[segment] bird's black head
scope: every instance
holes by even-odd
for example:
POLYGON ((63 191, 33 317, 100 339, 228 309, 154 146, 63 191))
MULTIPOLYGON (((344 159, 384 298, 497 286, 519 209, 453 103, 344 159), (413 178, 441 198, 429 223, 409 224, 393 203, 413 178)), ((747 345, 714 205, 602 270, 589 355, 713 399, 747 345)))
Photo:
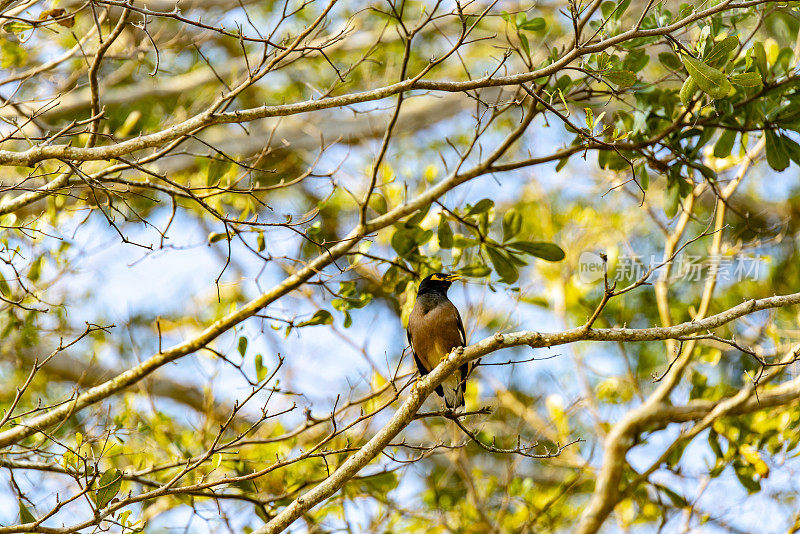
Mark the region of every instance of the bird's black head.
POLYGON ((446 294, 453 281, 461 279, 461 276, 457 275, 451 275, 443 273, 433 273, 425 278, 420 284, 418 291, 418 295, 429 293, 441 293, 446 294))

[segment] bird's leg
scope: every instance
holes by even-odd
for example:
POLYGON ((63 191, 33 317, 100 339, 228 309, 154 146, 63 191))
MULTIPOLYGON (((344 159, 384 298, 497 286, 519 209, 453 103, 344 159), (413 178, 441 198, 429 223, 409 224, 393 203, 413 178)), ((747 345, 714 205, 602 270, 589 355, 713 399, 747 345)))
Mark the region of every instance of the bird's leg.
MULTIPOLYGON (((460 356, 464 351, 464 346, 460 346, 455 348, 453 352, 454 352, 456 356, 460 356)), ((440 358, 440 363, 445 361, 451 353, 446 353, 440 358)))
POLYGON ((413 380, 412 384, 411 385, 411 390, 415 390, 418 389, 420 381, 421 381, 424 375, 418 374, 413 380))

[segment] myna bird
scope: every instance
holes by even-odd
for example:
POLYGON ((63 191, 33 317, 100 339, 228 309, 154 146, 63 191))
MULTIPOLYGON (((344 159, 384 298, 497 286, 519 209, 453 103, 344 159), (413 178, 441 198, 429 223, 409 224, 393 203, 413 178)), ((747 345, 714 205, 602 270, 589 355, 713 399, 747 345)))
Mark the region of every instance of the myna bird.
MULTIPOLYGON (((447 296, 447 292, 452 282, 461 278, 457 275, 449 275, 442 273, 434 273, 423 280, 419 287, 415 304, 409 318, 407 333, 416 364, 421 375, 426 375, 445 357, 456 347, 466 346, 465 332, 459 312, 447 296)), ((436 388, 436 392, 444 398, 446 406, 450 409, 464 406, 464 395, 469 366, 465 363, 454 373, 448 377, 436 388)))

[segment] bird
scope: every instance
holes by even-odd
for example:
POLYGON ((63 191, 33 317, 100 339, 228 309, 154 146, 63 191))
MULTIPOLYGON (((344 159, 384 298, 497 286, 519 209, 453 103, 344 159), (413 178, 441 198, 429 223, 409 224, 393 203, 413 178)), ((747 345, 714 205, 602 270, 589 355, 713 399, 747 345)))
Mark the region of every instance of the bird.
MULTIPOLYGON (((461 317, 457 308, 447 297, 447 291, 453 282, 462 278, 458 275, 436 272, 423 279, 419 286, 415 303, 408 320, 407 335, 416 364, 421 376, 426 375, 455 348, 466 346, 466 336, 461 317)), ((455 372, 446 378, 436 389, 437 394, 443 398, 448 409, 452 410, 464 406, 464 396, 469 369, 468 364, 464 364, 455 372)))

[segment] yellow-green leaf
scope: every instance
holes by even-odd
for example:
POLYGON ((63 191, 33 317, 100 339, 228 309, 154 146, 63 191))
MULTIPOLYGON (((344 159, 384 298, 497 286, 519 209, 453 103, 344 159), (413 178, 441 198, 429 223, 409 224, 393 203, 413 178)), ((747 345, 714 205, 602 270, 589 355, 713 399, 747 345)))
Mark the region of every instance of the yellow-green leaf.
POLYGON ((611 82, 621 87, 629 87, 636 83, 637 79, 636 75, 634 72, 627 70, 615 70, 611 71, 604 72, 604 77, 611 82))
POLYGON ((730 53, 740 44, 737 36, 730 36, 716 43, 704 58, 704 62, 710 65, 720 65, 726 63, 730 53))
POLYGON ((29 30, 33 28, 33 26, 27 23, 19 21, 12 21, 3 25, 3 30, 9 33, 22 33, 29 30))
POLYGON ((494 205, 494 201, 490 199, 486 198, 478 202, 467 211, 466 215, 470 216, 475 215, 489 211, 494 205))
POLYGON ((332 324, 333 322, 333 318, 331 314, 326 310, 318 310, 312 317, 311 319, 302 322, 296 325, 298 327, 332 324))
POLYGON ((104 472, 96 486, 95 495, 95 502, 99 510, 102 509, 115 497, 121 487, 122 477, 122 473, 117 469, 110 469, 104 472))
POLYGON ((700 89, 715 99, 720 99, 725 97, 732 88, 730 83, 721 71, 691 57, 683 56, 682 60, 691 78, 695 80, 700 89))
POLYGON ((263 358, 262 354, 256 354, 254 363, 255 363, 256 374, 258 382, 262 381, 266 378, 268 371, 267 367, 263 363, 263 358))
POLYGON ((745 87, 761 87, 763 84, 760 74, 756 72, 747 72, 745 73, 735 74, 730 77, 730 81, 735 84, 745 87))
POLYGON ((522 217, 516 209, 510 209, 505 214, 502 221, 503 235, 503 242, 517 235, 521 229, 522 223, 522 217))
POLYGON ((20 523, 34 523, 36 520, 34 516, 30 512, 21 499, 18 499, 19 512, 20 518, 20 523))
POLYGON ((685 81, 680 91, 680 99, 683 104, 688 107, 695 92, 697 91, 698 87, 694 79, 690 75, 685 81))

